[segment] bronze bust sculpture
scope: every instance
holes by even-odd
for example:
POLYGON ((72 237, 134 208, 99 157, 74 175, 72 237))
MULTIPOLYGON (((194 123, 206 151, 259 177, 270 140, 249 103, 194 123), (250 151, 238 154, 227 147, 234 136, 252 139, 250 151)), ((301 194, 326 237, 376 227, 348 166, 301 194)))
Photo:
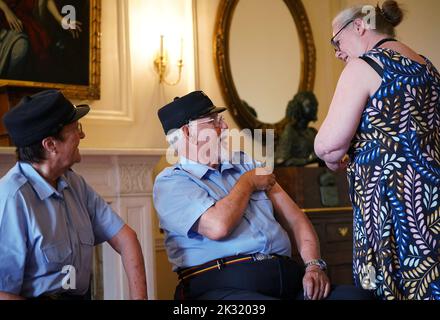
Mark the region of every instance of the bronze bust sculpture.
POLYGON ((314 151, 314 140, 317 133, 316 128, 308 127, 309 121, 317 121, 317 114, 318 102, 313 92, 307 91, 296 93, 292 100, 288 103, 286 111, 286 116, 289 120, 284 129, 280 137, 275 153, 275 166, 303 166, 307 164, 320 162, 314 151))

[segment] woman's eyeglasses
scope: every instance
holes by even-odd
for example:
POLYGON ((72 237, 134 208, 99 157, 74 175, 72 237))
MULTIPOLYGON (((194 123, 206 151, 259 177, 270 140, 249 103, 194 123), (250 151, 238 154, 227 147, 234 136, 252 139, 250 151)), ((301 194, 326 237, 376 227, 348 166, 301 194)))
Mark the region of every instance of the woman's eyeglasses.
POLYGON ((340 42, 339 40, 335 41, 335 39, 347 26, 353 22, 354 22, 354 20, 350 20, 332 37, 330 41, 332 46, 334 47, 335 51, 335 52, 340 51, 340 42))

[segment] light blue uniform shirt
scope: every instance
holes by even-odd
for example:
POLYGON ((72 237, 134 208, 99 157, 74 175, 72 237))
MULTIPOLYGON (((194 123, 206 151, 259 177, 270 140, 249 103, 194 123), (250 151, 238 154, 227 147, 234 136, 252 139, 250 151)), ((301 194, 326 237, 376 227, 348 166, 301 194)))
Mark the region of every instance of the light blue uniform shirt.
POLYGON ((170 262, 173 264, 173 270, 202 264, 208 261, 234 255, 260 253, 291 256, 291 246, 289 238, 285 231, 274 218, 272 203, 264 191, 257 191, 252 194, 248 205, 240 222, 231 234, 225 240, 217 241, 211 240, 195 232, 193 227, 202 214, 217 202, 227 196, 242 174, 256 168, 257 164, 242 153, 240 164, 222 163, 217 170, 194 162, 184 158, 180 159, 179 163, 162 171, 156 178, 153 191, 154 204, 159 216, 160 224, 165 234, 165 244, 170 262))
MULTIPOLYGON (((28 297, 36 297, 40 295, 67 292, 71 294, 85 294, 89 288, 91 275, 93 246, 109 240, 119 232, 124 223, 105 201, 78 175, 70 170, 60 177, 56 190, 38 174, 29 163, 19 162, 0 180, 0 291, 28 297), (63 266, 72 265, 76 271, 76 289, 64 290, 61 283, 68 273, 62 273, 63 266)), ((72 284, 71 277, 67 283, 72 284)))

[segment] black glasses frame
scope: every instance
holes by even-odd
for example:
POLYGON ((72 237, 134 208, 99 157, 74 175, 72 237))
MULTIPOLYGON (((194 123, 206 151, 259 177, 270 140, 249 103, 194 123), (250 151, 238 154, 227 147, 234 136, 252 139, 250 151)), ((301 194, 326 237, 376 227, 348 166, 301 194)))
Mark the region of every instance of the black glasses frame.
POLYGON ((335 51, 340 51, 339 44, 339 43, 333 40, 350 24, 356 20, 353 20, 353 19, 349 21, 331 38, 330 42, 333 47, 334 47, 335 51))

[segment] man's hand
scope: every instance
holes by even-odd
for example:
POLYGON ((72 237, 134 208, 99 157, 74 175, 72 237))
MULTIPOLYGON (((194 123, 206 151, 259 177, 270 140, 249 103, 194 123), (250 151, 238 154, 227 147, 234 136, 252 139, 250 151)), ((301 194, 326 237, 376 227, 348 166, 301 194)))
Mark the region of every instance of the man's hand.
POLYGON ((311 266, 306 269, 306 272, 303 278, 304 299, 313 300, 320 300, 325 298, 329 295, 330 291, 330 282, 325 272, 317 266, 311 266))
POLYGON ((275 176, 273 173, 262 174, 264 169, 260 168, 246 172, 243 176, 249 183, 254 191, 258 190, 261 191, 270 191, 270 190, 275 184, 276 183, 275 176))
POLYGON ((274 175, 265 171, 263 168, 257 168, 243 174, 227 196, 217 202, 202 214, 198 221, 196 232, 214 241, 219 241, 229 236, 241 222, 246 209, 249 204, 251 194, 256 191, 269 191, 276 183, 274 175))

